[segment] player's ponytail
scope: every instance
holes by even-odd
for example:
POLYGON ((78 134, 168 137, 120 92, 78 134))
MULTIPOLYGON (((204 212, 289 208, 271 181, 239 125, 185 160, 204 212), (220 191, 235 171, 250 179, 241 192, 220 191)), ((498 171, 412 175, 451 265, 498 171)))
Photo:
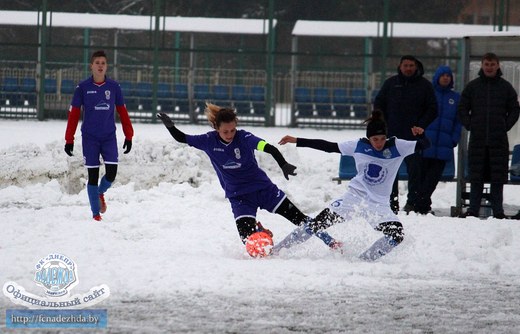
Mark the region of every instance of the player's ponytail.
POLYGON ((223 108, 217 105, 210 103, 206 103, 205 114, 212 128, 217 129, 220 127, 221 123, 226 123, 235 122, 239 121, 234 110, 230 108, 223 108))

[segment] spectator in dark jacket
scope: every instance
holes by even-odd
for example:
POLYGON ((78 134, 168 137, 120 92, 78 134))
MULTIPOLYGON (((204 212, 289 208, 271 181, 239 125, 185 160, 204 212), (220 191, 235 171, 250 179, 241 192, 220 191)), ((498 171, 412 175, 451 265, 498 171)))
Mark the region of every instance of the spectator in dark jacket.
MULTIPOLYGON (((413 56, 408 55, 401 57, 400 63, 397 69, 398 74, 386 79, 374 101, 374 109, 379 109, 383 112, 388 128, 388 135, 407 140, 414 140, 416 135, 422 134, 427 127, 437 117, 437 104, 434 90, 432 84, 423 77, 424 71, 422 63, 413 56)), ((408 175, 408 196, 405 210, 410 211, 415 205, 418 193, 418 183, 420 179, 420 155, 416 153, 405 158, 408 175)), ((396 177, 390 200, 391 208, 396 214, 399 210, 398 191, 398 180, 396 177)))
POLYGON ((435 73, 432 82, 436 94, 438 109, 438 116, 426 129, 426 135, 431 142, 431 147, 423 151, 421 162, 421 176, 418 189, 418 198, 414 209, 417 213, 424 214, 431 212, 431 197, 436 188, 441 177, 447 161, 451 161, 454 157, 453 148, 459 143, 462 126, 457 117, 457 109, 460 98, 460 94, 453 90, 454 83, 452 71, 449 66, 439 66, 435 73))
POLYGON ((510 83, 501 77, 502 73, 497 55, 493 53, 486 53, 482 58, 479 76, 467 84, 461 95, 461 99, 458 110, 460 120, 464 126, 470 133, 468 152, 468 162, 469 180, 471 184, 470 195, 470 204, 468 210, 460 217, 479 216, 484 182, 490 182, 490 199, 494 218, 505 219, 503 207, 503 186, 508 180, 509 143, 507 133, 514 125, 519 118, 520 110, 517 93, 510 83))

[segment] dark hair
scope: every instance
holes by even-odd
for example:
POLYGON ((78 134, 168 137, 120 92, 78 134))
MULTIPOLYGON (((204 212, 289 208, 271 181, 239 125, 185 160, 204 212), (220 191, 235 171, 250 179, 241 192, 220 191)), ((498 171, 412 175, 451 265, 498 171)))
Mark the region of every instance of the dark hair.
POLYGON ((400 58, 400 65, 404 60, 408 60, 413 61, 417 64, 418 60, 415 56, 411 55, 405 55, 400 58))
POLYGON ((484 54, 481 60, 482 63, 484 60, 491 61, 495 60, 498 64, 499 63, 499 59, 497 55, 495 53, 489 52, 484 54))
POLYGON ((380 121, 384 121, 384 117, 383 112, 379 109, 374 109, 371 114, 368 118, 364 120, 364 123, 367 124, 373 121, 379 120, 380 121))
POLYGON ((108 62, 108 58, 106 54, 103 50, 100 50, 96 51, 91 55, 90 62, 92 64, 95 58, 102 57, 104 57, 108 62))
POLYGON ((207 118, 209 122, 214 129, 218 129, 222 123, 238 122, 238 119, 234 109, 228 108, 223 108, 219 106, 210 103, 206 103, 206 107, 205 112, 207 118))
POLYGON ((387 135, 387 131, 386 122, 384 121, 384 117, 382 111, 379 109, 375 109, 374 111, 373 109, 371 116, 363 122, 367 124, 366 137, 369 138, 372 136, 379 135, 387 135))

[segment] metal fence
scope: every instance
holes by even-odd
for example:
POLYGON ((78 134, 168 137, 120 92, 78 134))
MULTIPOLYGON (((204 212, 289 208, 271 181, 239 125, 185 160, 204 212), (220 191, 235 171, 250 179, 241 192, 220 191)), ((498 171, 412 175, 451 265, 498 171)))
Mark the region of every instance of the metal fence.
MULTIPOLYGON (((120 82, 131 118, 135 121, 154 122, 157 110, 169 112, 177 121, 195 123, 204 118, 202 110, 206 101, 236 108, 241 122, 268 126, 333 127, 338 128, 359 127, 370 111, 371 102, 386 75, 380 73, 381 61, 376 51, 369 54, 360 53, 363 43, 359 40, 355 43, 347 43, 344 38, 303 40, 297 53, 291 53, 290 45, 277 47, 273 68, 269 68, 266 47, 266 36, 255 36, 200 34, 195 37, 189 33, 162 32, 157 46, 152 43, 153 31, 126 31, 118 29, 87 29, 52 27, 48 31, 46 48, 42 52, 37 31, 28 27, 4 27, 0 25, 0 30, 16 31, 15 40, 0 40, 3 56, 0 62, 0 118, 66 118, 75 85, 89 76, 88 60, 94 50, 105 49, 109 58, 108 76, 120 82), (326 49, 341 40, 341 53, 326 49)), ((440 51, 425 50, 425 55, 416 54, 425 63, 426 77, 430 78, 437 65, 451 63, 456 74, 458 70, 456 51, 450 57, 440 51)), ((400 55, 388 55, 386 67, 394 74, 400 55)), ((412 42, 413 51, 425 41, 412 42)), ((410 51, 403 47, 400 53, 410 51)))
MULTIPOLYGON (((120 83, 131 118, 137 121, 154 121, 156 112, 160 110, 168 112, 178 121, 195 122, 203 116, 202 112, 205 102, 235 107, 242 122, 260 124, 264 124, 266 117, 265 101, 266 71, 250 69, 246 70, 214 68, 174 68, 170 66, 162 66, 158 68, 158 82, 153 84, 153 67, 146 65, 118 65, 113 68, 109 67, 109 75, 120 83)), ((293 125, 296 118, 296 124, 302 126, 346 126, 357 124, 364 118, 369 107, 371 91, 364 90, 363 74, 359 72, 350 73, 319 71, 300 71, 295 76, 290 72, 278 72, 273 77, 273 98, 277 107, 274 112, 279 113, 277 125, 293 125), (342 91, 341 99, 336 99, 338 91, 342 91), (361 94, 357 98, 352 96, 356 91, 361 94), (291 87, 295 81, 296 89, 291 87), (303 96, 297 94, 303 92, 303 96)), ((65 118, 76 84, 85 79, 84 64, 48 62, 43 87, 40 87, 38 63, 25 61, 20 62, 8 61, 0 61, 0 118, 37 118, 39 92, 43 90, 44 105, 43 118, 65 118)))

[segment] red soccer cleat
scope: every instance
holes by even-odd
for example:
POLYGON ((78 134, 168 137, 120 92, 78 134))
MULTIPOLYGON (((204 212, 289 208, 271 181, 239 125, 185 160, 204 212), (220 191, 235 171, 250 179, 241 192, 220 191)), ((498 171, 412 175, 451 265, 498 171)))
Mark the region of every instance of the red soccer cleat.
POLYGON ((259 232, 264 232, 268 234, 271 238, 273 237, 273 233, 268 229, 264 228, 260 222, 259 222, 256 223, 258 233, 259 232))
POLYGON ((97 221, 102 221, 102 218, 100 214, 93 216, 93 219, 97 221))
POLYGON ((331 250, 343 254, 343 242, 334 240, 328 245, 331 250))
POLYGON ((100 194, 99 196, 100 208, 100 213, 105 213, 107 209, 107 206, 104 198, 104 194, 100 194))

